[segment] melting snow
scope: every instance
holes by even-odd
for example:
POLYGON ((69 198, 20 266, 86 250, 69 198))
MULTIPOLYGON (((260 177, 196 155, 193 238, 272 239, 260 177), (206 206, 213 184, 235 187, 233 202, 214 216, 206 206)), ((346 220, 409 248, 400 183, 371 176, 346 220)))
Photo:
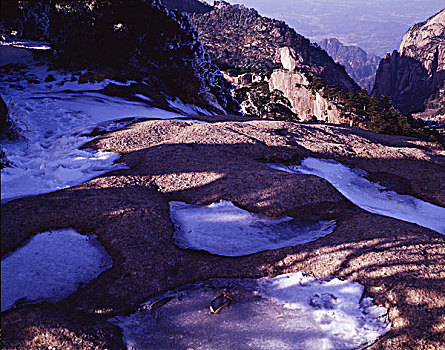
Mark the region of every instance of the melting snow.
POLYGON ((217 279, 182 287, 151 299, 137 312, 129 316, 116 318, 115 322, 123 329, 124 339, 129 350, 146 349, 270 349, 361 349, 371 344, 390 329, 385 307, 375 306, 371 298, 364 296, 364 287, 357 283, 335 279, 328 281, 317 280, 299 273, 293 273, 272 278, 254 279, 217 279), (209 306, 213 299, 221 295, 223 290, 236 300, 216 314, 210 314, 209 306))
POLYGON ((49 44, 44 42, 35 41, 21 38, 7 37, 3 38, 0 42, 0 46, 12 46, 12 47, 28 49, 35 50, 50 50, 51 48, 49 44))
MULTIPOLYGON (((22 63, 18 55, 16 64, 27 63, 2 74, 0 92, 6 102, 13 104, 12 118, 25 130, 23 135, 29 140, 10 141, 2 142, 2 147, 13 166, 2 170, 1 175, 1 196, 2 202, 16 198, 50 192, 79 184, 109 171, 124 168, 125 164, 116 162, 120 155, 89 149, 79 150, 78 148, 93 138, 86 135, 95 129, 110 131, 121 128, 129 124, 131 120, 119 121, 120 118, 157 118, 174 120, 185 116, 151 107, 144 101, 134 101, 122 98, 103 95, 99 91, 109 84, 127 85, 131 82, 123 83, 107 80, 97 83, 80 84, 71 74, 50 70, 45 66, 29 63, 29 57, 25 55, 22 63)), ((0 57, 0 65, 11 62, 0 57)))
POLYGON ((417 224, 424 227, 429 228, 445 235, 445 208, 443 208, 407 195, 401 195, 389 190, 378 184, 370 182, 364 178, 365 172, 360 170, 352 169, 340 163, 330 160, 318 159, 309 157, 303 160, 300 165, 267 164, 271 167, 275 169, 293 173, 312 174, 323 178, 330 182, 340 192, 349 200, 361 208, 372 213, 378 214, 417 224))
POLYGON ((195 116, 200 114, 205 115, 209 115, 213 114, 204 109, 197 106, 188 104, 184 104, 179 98, 174 99, 176 100, 169 100, 168 102, 170 106, 171 107, 182 112, 187 114, 188 115, 195 116))
POLYGON ((230 202, 222 200, 222 201, 206 206, 191 205, 181 202, 170 202, 170 211, 172 220, 175 225, 174 241, 180 248, 204 250, 214 254, 225 256, 241 256, 256 253, 262 251, 297 245, 316 240, 333 232, 335 226, 334 222, 296 219, 290 217, 274 218, 252 213, 237 207, 230 202))
POLYGON ((14 304, 33 303, 44 301, 59 301, 76 291, 80 283, 86 283, 97 277, 101 273, 112 266, 112 261, 105 250, 93 236, 85 236, 72 229, 66 229, 57 231, 43 232, 31 238, 21 247, 5 256, 1 262, 1 312, 10 309, 14 304))

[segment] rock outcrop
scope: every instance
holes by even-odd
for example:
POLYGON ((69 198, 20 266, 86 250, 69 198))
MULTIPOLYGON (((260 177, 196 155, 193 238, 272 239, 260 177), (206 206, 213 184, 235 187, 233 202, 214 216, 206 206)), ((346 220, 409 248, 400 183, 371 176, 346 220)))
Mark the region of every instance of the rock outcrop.
POLYGON ((423 111, 427 108, 439 108, 445 106, 445 9, 426 21, 412 26, 405 35, 401 43, 399 50, 385 56, 380 63, 376 76, 376 81, 372 94, 379 96, 390 96, 395 106, 403 113, 423 111))
POLYGON ((244 117, 248 117, 269 119, 293 121, 300 120, 296 114, 292 111, 292 105, 288 98, 285 97, 283 91, 269 89, 269 81, 270 75, 258 73, 246 73, 236 76, 232 75, 224 71, 225 78, 232 83, 235 88, 233 92, 234 97, 240 104, 241 110, 244 117))
POLYGON ((129 2, 121 0, 94 1, 90 0, 74 1, 53 0, 49 1, 14 1, 15 7, 10 4, 4 10, 2 18, 3 27, 17 32, 24 37, 48 41, 54 50, 51 60, 56 66, 76 70, 88 70, 110 74, 121 79, 130 79, 142 82, 154 90, 175 98, 179 97, 183 102, 195 104, 213 111, 225 111, 237 112, 240 108, 231 95, 231 87, 217 67, 213 65, 198 38, 198 34, 184 14, 166 8, 157 1, 138 0, 129 2))
POLYGON ((319 42, 320 47, 326 51, 335 61, 343 65, 348 73, 357 83, 361 88, 365 89, 369 92, 371 92, 374 85, 376 72, 381 58, 375 55, 366 53, 364 50, 356 46, 349 46, 343 45, 337 38, 331 38, 329 39, 325 39, 319 42))
MULTIPOLYGON (((279 49, 279 51, 281 63, 284 69, 288 71, 295 71, 295 70, 297 66, 297 59, 295 50, 291 48, 287 47, 283 47, 279 49)), ((300 56, 298 62, 299 64, 302 60, 300 56)))
POLYGON ((122 349, 124 345, 118 328, 109 322, 113 317, 134 312, 151 297, 185 284, 217 277, 260 277, 302 271, 318 278, 338 277, 362 283, 366 291, 378 304, 387 308, 392 327, 388 334, 378 340, 370 349, 443 349, 445 345, 443 334, 444 272, 445 241, 444 236, 423 227, 363 211, 348 201, 329 183, 317 176, 287 173, 269 168, 264 162, 296 162, 306 156, 330 158, 367 171, 374 181, 387 181, 391 189, 400 184, 399 191, 445 206, 445 161, 436 145, 410 138, 382 135, 346 126, 265 121, 241 121, 244 117, 210 116, 205 120, 218 122, 206 124, 187 122, 154 120, 138 123, 91 142, 88 146, 120 153, 129 169, 112 172, 75 187, 43 195, 15 200, 1 206, 1 247, 3 256, 37 233, 52 229, 71 227, 96 235, 113 259, 114 266, 64 300, 54 304, 21 305, 1 315, 2 349, 78 348, 83 349, 122 349), (272 250, 234 259, 177 248, 172 239, 174 228, 169 215, 169 201, 185 201, 191 204, 209 204, 221 199, 230 200, 243 209, 273 216, 288 215, 294 217, 319 216, 338 221, 334 233, 307 244, 272 250))
POLYGON ((309 88, 310 83, 303 73, 279 70, 275 70, 272 74, 269 81, 269 86, 271 91, 278 90, 282 92, 287 99, 291 102, 293 111, 301 121, 321 121, 338 124, 345 122, 345 119, 341 116, 341 112, 335 104, 326 99, 317 91, 313 91, 309 88))
POLYGON ((8 115, 8 109, 6 104, 1 95, 0 96, 0 133, 2 133, 5 129, 7 127, 8 115))
POLYGON ((279 53, 284 70, 274 70, 269 80, 269 89, 271 92, 276 91, 280 91, 286 99, 290 101, 292 109, 300 121, 321 121, 338 124, 343 123, 347 120, 342 117, 340 109, 336 105, 325 98, 319 92, 311 88, 310 81, 304 73, 300 71, 296 71, 297 63, 300 59, 292 48, 287 47, 279 48, 279 53))
POLYGON ((297 33, 284 22, 264 17, 254 10, 240 5, 231 5, 224 1, 215 1, 211 11, 203 13, 190 13, 190 20, 199 33, 201 41, 214 62, 223 70, 233 69, 240 73, 255 71, 264 73, 280 67, 280 55, 276 55, 279 48, 287 46, 294 50, 298 58, 296 65, 302 70, 306 70, 323 79, 326 84, 335 86, 344 91, 355 91, 359 89, 358 85, 349 77, 343 66, 334 62, 330 56, 316 45, 310 43, 308 39, 297 33))

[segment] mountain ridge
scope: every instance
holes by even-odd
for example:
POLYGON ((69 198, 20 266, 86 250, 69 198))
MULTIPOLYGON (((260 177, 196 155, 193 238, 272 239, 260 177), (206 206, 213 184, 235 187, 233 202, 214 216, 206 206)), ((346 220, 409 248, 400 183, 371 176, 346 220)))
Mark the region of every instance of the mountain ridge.
POLYGON ((380 63, 376 76, 376 82, 372 94, 379 96, 387 95, 391 97, 395 106, 405 113, 421 112, 428 108, 442 108, 445 104, 445 9, 423 22, 415 24, 407 31, 401 42, 399 50, 386 55, 380 63))
POLYGON ((357 83, 360 87, 370 92, 374 86, 375 76, 381 57, 371 54, 369 54, 361 48, 357 46, 351 46, 345 45, 335 38, 328 38, 330 39, 325 39, 319 42, 320 47, 326 51, 336 62, 342 64, 345 68, 347 72, 357 83))
MULTIPOLYGON (((255 9, 248 8, 242 5, 232 5, 224 1, 215 1, 211 11, 203 13, 197 13, 189 12, 190 20, 199 33, 201 41, 214 62, 223 70, 235 70, 241 73, 253 71, 264 72, 269 72, 280 67, 280 57, 278 53, 278 48, 288 46, 294 49, 299 58, 298 69, 309 72, 321 78, 329 85, 333 85, 345 91, 355 91, 360 88, 347 73, 343 66, 334 62, 329 55, 285 23, 285 22, 261 16, 255 9)), ((180 4, 177 0, 169 0, 170 8, 179 8, 180 4)))

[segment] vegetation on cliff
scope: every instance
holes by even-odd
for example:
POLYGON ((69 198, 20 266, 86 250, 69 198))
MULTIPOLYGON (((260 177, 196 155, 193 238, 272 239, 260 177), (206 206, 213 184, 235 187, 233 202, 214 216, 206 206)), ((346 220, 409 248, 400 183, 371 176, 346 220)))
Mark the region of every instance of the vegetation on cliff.
POLYGON ((310 87, 314 93, 317 91, 322 93, 324 97, 336 103, 341 109, 344 116, 355 122, 360 126, 372 131, 392 135, 400 135, 414 137, 439 143, 445 146, 445 140, 444 136, 434 130, 427 127, 424 121, 413 118, 411 114, 403 114, 392 105, 391 98, 385 96, 380 98, 369 94, 366 89, 355 92, 344 92, 333 86, 325 85, 321 78, 309 75, 310 87))
POLYGON ((268 81, 260 81, 235 89, 234 94, 235 97, 239 103, 245 116, 269 119, 291 121, 299 121, 300 119, 297 114, 293 112, 291 103, 288 98, 285 97, 283 92, 276 90, 270 91, 268 81))
POLYGON ((213 65, 198 39, 198 34, 184 14, 166 8, 157 1, 138 0, 129 2, 121 0, 91 1, 55 0, 51 1, 26 1, 16 2, 16 6, 10 6, 4 11, 3 22, 5 27, 15 28, 23 37, 48 40, 54 50, 53 63, 62 68, 81 70, 86 69, 144 82, 157 91, 161 91, 172 97, 179 97, 182 101, 202 106, 211 105, 214 99, 228 112, 235 112, 239 109, 230 92, 231 86, 225 79, 217 67, 213 65))
POLYGON ((346 91, 354 91, 359 90, 358 86, 348 75, 342 65, 335 63, 327 53, 288 26, 285 22, 261 16, 256 10, 247 8, 241 5, 232 5, 223 1, 215 1, 213 8, 210 12, 190 14, 190 20, 200 34, 200 39, 213 61, 223 70, 231 70, 239 74, 252 71, 266 73, 280 67, 280 58, 277 52, 280 47, 288 46, 294 49, 298 57, 298 68, 303 69, 308 69, 328 83, 346 91))

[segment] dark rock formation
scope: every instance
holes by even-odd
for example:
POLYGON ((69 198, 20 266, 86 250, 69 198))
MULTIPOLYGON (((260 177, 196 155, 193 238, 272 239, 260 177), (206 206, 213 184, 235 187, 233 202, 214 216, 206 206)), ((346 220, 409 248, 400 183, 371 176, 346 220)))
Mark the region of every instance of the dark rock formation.
POLYGON ((375 55, 369 54, 359 47, 355 46, 349 46, 343 45, 337 38, 323 39, 319 44, 321 48, 325 50, 335 61, 343 65, 348 73, 358 84, 361 88, 366 89, 371 92, 374 85, 375 77, 376 72, 381 58, 375 55))
POLYGON ((403 39, 399 50, 385 56, 380 63, 377 73, 375 85, 372 94, 379 96, 387 95, 391 97, 395 106, 404 113, 422 111, 426 108, 439 108, 445 106, 445 9, 422 23, 417 23, 408 30, 403 39))
POLYGON ((202 13, 190 13, 191 22, 199 32, 201 41, 214 62, 223 70, 233 69, 241 73, 251 71, 268 72, 280 67, 280 56, 276 54, 279 48, 287 46, 293 49, 297 56, 301 58, 297 65, 298 70, 307 70, 320 77, 329 85, 334 85, 345 91, 354 91, 360 89, 357 85, 348 75, 343 66, 335 63, 329 55, 315 44, 311 44, 307 38, 297 33, 284 22, 260 16, 254 9, 249 9, 241 5, 232 5, 223 1, 215 1, 213 8, 210 12, 202 13))
POLYGON ((8 111, 7 106, 3 99, 1 95, 0 96, 0 133, 4 131, 4 130, 7 126, 8 116, 8 111))
POLYGON ((111 73, 120 77, 143 81, 155 89, 173 97, 178 97, 186 103, 192 103, 213 110, 218 110, 218 105, 227 111, 238 112, 238 106, 231 96, 231 86, 225 79, 217 67, 213 65, 198 39, 198 35, 185 15, 166 8, 157 1, 138 1, 108 0, 99 2, 90 0, 74 1, 52 0, 54 1, 26 1, 16 2, 16 7, 10 5, 3 19, 4 27, 16 28, 20 35, 28 38, 47 40, 55 50, 53 62, 60 67, 80 70, 85 69, 102 72, 111 73))

